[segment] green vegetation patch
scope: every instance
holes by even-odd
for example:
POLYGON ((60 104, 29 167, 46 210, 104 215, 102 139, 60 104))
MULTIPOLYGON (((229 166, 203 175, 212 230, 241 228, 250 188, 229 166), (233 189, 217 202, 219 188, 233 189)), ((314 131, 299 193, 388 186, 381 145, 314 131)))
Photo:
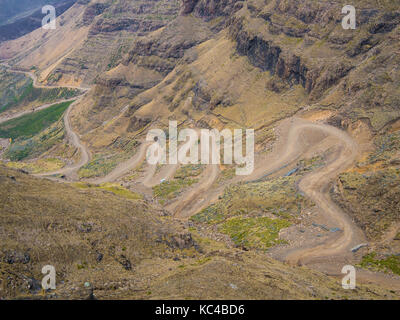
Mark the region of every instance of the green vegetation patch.
POLYGON ((396 221, 400 220, 400 202, 395 200, 400 198, 400 169, 394 167, 390 167, 374 171, 369 171, 364 174, 356 172, 347 172, 340 175, 339 180, 342 192, 333 194, 334 199, 349 212, 365 232, 370 239, 377 239, 396 221))
POLYGON ((278 217, 282 217, 289 220, 300 212, 302 208, 312 204, 297 192, 296 186, 297 176, 292 176, 288 177, 283 177, 267 181, 244 184, 233 185, 226 188, 223 195, 218 202, 206 208, 191 218, 196 222, 203 222, 211 224, 219 223, 228 217, 238 215, 271 213, 278 217))
POLYGON ((104 176, 108 174, 117 167, 119 163, 126 161, 134 155, 136 151, 139 144, 137 140, 131 139, 126 139, 118 138, 108 149, 110 153, 103 153, 95 155, 93 159, 79 170, 78 174, 80 178, 92 178, 104 176))
POLYGON ((79 170, 78 174, 80 178, 92 178, 104 176, 108 174, 114 170, 120 162, 127 159, 127 158, 120 154, 109 155, 103 154, 99 154, 101 155, 96 155, 93 159, 79 170))
POLYGON ((8 167, 16 169, 21 169, 30 173, 34 174, 54 171, 63 168, 65 165, 65 163, 59 159, 55 158, 47 158, 45 159, 41 159, 34 162, 9 162, 5 165, 8 167))
POLYGON ((31 80, 22 74, 12 73, 6 72, 4 68, 0 65, 0 112, 4 111, 10 107, 15 103, 17 97, 29 87, 31 83, 31 80))
POLYGON ((176 197, 181 193, 183 189, 188 187, 199 181, 196 179, 187 178, 185 179, 174 179, 170 181, 166 181, 162 183, 159 185, 153 187, 153 191, 155 196, 160 199, 163 204, 166 200, 170 200, 176 197))
POLYGON ((368 159, 370 163, 381 161, 387 162, 392 157, 395 152, 400 150, 400 132, 394 132, 396 133, 389 134, 382 136, 376 137, 375 143, 376 149, 374 153, 370 155, 369 159, 368 159))
POLYGON ((217 179, 217 183, 220 184, 232 179, 236 176, 236 167, 234 166, 226 166, 221 172, 217 179))
POLYGON ((395 274, 400 275, 400 256, 394 255, 390 255, 386 257, 381 259, 377 258, 377 254, 373 251, 372 253, 365 255, 362 260, 360 264, 361 268, 370 268, 376 270, 385 272, 389 272, 389 271, 395 274))
MULTIPOLYGON (((268 177, 252 182, 226 186, 223 194, 216 203, 212 204, 195 215, 191 219, 196 229, 199 224, 203 227, 214 229, 214 225, 221 232, 228 235, 236 245, 266 250, 270 247, 285 242, 279 239, 279 231, 290 226, 292 223, 296 223, 298 214, 314 205, 311 201, 305 198, 297 189, 297 184, 305 173, 322 164, 322 157, 299 161, 294 169, 287 168, 287 173, 282 177, 268 179, 268 177)), ((234 168, 229 167, 225 170, 228 177, 232 174, 234 168)))
POLYGON ((80 183, 75 183, 74 186, 81 189, 98 189, 107 191, 111 192, 116 195, 127 199, 134 200, 141 200, 143 199, 142 195, 139 194, 131 191, 125 188, 120 185, 111 183, 107 183, 99 185, 87 184, 89 183, 84 183, 78 182, 80 183))
POLYGON ((200 176, 204 169, 204 165, 195 165, 191 164, 180 167, 175 174, 173 179, 164 182, 158 185, 153 187, 154 196, 158 198, 162 204, 169 200, 176 198, 184 189, 198 182, 197 176, 200 176))
POLYGON ((204 168, 204 166, 200 165, 196 165, 190 164, 192 165, 186 165, 179 168, 175 174, 174 178, 179 179, 184 179, 188 177, 197 177, 203 172, 204 168))
POLYGON ((236 217, 228 220, 221 225, 219 229, 222 232, 228 235, 237 246, 256 248, 264 250, 270 247, 285 242, 279 239, 279 232, 281 229, 289 227, 291 223, 284 219, 271 219, 267 217, 252 218, 236 217))
POLYGON ((64 124, 61 118, 59 121, 48 128, 31 138, 24 140, 18 140, 13 143, 9 148, 4 156, 12 161, 20 161, 26 159, 33 158, 41 155, 63 140, 65 131, 64 130, 64 124))
POLYGON ((22 86, 17 84, 12 84, 11 88, 7 88, 8 95, 4 97, 3 102, 0 106, 0 113, 10 109, 25 105, 30 105, 33 107, 37 107, 46 103, 50 103, 65 99, 69 99, 77 96, 81 94, 81 91, 78 89, 62 88, 53 88, 49 89, 43 88, 34 88, 32 80, 28 80, 28 82, 23 84, 22 86))
POLYGON ((56 104, 46 109, 19 117, 0 124, 0 138, 24 139, 32 137, 51 125, 61 118, 62 115, 72 102, 63 102, 65 103, 56 104))

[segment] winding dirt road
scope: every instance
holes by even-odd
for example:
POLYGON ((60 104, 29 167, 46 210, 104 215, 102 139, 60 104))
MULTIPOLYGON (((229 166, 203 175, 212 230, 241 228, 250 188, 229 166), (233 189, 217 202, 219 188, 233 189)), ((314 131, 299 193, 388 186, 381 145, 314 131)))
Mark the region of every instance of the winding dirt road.
POLYGON ((78 89, 84 91, 83 95, 69 99, 63 99, 50 104, 46 104, 39 107, 32 111, 28 110, 1 118, 0 119, 0 123, 17 118, 23 115, 39 111, 60 103, 75 100, 75 102, 70 105, 64 115, 64 119, 65 131, 69 141, 73 145, 80 151, 80 160, 76 163, 59 170, 42 174, 38 174, 35 176, 47 176, 59 174, 70 176, 74 175, 78 169, 85 165, 90 159, 90 153, 88 149, 81 141, 78 135, 73 130, 70 121, 70 114, 74 106, 81 101, 81 100, 90 89, 91 88, 85 88, 73 86, 49 86, 38 84, 38 80, 35 74, 31 72, 12 69, 7 63, 0 63, 0 65, 4 66, 11 72, 24 74, 30 77, 33 81, 33 86, 36 88, 46 88, 44 89, 60 88, 78 89))
POLYGON ((329 195, 329 187, 331 182, 339 173, 344 171, 350 167, 356 160, 358 156, 358 146, 351 137, 344 132, 334 127, 322 124, 305 123, 294 126, 291 131, 292 139, 301 132, 307 129, 318 130, 327 134, 330 139, 328 146, 338 148, 333 158, 327 164, 324 168, 313 172, 305 176, 300 182, 299 189, 316 204, 322 214, 329 220, 333 219, 342 231, 339 237, 335 237, 323 244, 316 247, 297 250, 293 252, 286 257, 286 261, 292 264, 305 264, 313 258, 330 257, 337 255, 348 255, 351 247, 365 241, 363 236, 359 229, 351 220, 346 213, 341 210, 331 199, 329 195))
POLYGON ((39 82, 37 77, 33 72, 29 71, 14 69, 8 64, 3 62, 4 63, 0 63, 0 65, 1 65, 7 68, 10 72, 23 74, 31 78, 33 82, 33 86, 36 88, 49 89, 63 88, 74 89, 78 89, 84 91, 88 91, 92 88, 89 87, 71 86, 66 85, 62 86, 58 86, 44 85, 39 82))
MULTIPOLYGON (((313 247, 296 249, 289 253, 285 259, 288 263, 296 265, 307 264, 314 259, 320 259, 324 257, 348 256, 351 247, 365 240, 362 233, 346 214, 329 197, 329 185, 336 176, 353 165, 359 155, 357 143, 346 133, 334 127, 325 124, 312 122, 297 118, 291 118, 282 121, 278 128, 279 136, 272 153, 263 158, 257 159, 255 171, 248 177, 235 177, 230 183, 235 183, 240 181, 249 182, 257 180, 277 172, 307 154, 318 154, 334 147, 335 151, 324 167, 306 175, 299 183, 299 189, 316 204, 322 216, 336 224, 343 231, 328 239, 325 243, 313 247)), ((201 181, 170 204, 165 208, 179 218, 188 219, 193 215, 217 200, 226 186, 211 188, 219 175, 219 167, 215 165, 209 165, 206 170, 201 181)), ((80 160, 75 164, 54 172, 38 175, 43 176, 58 174, 72 175, 90 160, 90 154, 86 146, 82 144, 79 137, 72 129, 69 118, 72 107, 82 99, 83 94, 69 107, 64 116, 65 129, 69 140, 80 152, 80 160)), ((142 143, 141 147, 132 158, 121 164, 105 177, 89 181, 98 184, 117 180, 145 161, 147 147, 150 143, 142 143)), ((149 166, 142 182, 146 187, 150 188, 160 183, 161 178, 170 179, 176 171, 179 165, 170 165, 163 168, 160 173, 156 175, 156 166, 149 166)), ((50 86, 39 85, 36 75, 30 72, 11 70, 13 72, 23 73, 31 77, 36 88, 55 88, 50 86)), ((42 110, 52 105, 42 105, 37 111, 42 110)), ((21 112, 17 117, 30 112, 21 112)), ((0 119, 1 123, 10 119, 0 119)), ((78 88, 86 91, 90 88, 78 88)))
POLYGON ((147 170, 146 170, 144 178, 142 182, 145 187, 150 188, 151 188, 161 183, 161 181, 168 180, 172 178, 178 169, 180 165, 177 164, 173 165, 165 165, 157 174, 157 167, 156 165, 152 165, 148 166, 147 170))
MULTIPOLYGON (((62 99, 55 102, 42 105, 32 110, 27 110, 19 112, 12 114, 8 114, 0 116, 0 124, 19 117, 46 109, 57 104, 73 101, 81 96, 76 96, 78 97, 74 97, 66 99, 62 99)), ((78 89, 84 92, 88 91, 91 88, 84 88, 73 86, 49 86, 38 84, 37 78, 35 74, 31 72, 12 69, 13 68, 6 63, 0 63, 0 64, 8 69, 8 72, 17 73, 23 74, 31 78, 33 82, 33 87, 38 88, 51 89, 57 88, 61 88, 78 89)))
MULTIPOLYGON (((160 184, 161 181, 168 180, 174 177, 175 173, 179 168, 181 164, 167 164, 161 168, 160 172, 157 173, 157 165, 149 165, 146 171, 142 182, 145 187, 150 188, 160 184)), ((181 146, 186 144, 186 142, 183 142, 178 145, 178 150, 180 150, 181 146)), ((189 148, 192 148, 197 141, 193 140, 189 148)), ((200 130, 199 128, 195 128, 196 133, 199 134, 200 130)))
POLYGON ((188 192, 184 194, 172 203, 165 208, 169 211, 173 212, 175 217, 180 218, 187 219, 194 215, 202 209, 206 207, 205 203, 205 198, 203 197, 211 188, 214 183, 218 177, 220 171, 218 165, 209 165, 204 173, 204 178, 197 184, 188 192))
POLYGON ((2 116, 0 116, 0 124, 8 121, 14 119, 21 117, 28 114, 35 113, 39 111, 44 110, 57 104, 73 101, 77 99, 77 97, 74 97, 72 98, 60 100, 54 103, 45 104, 36 108, 33 110, 27 110, 19 112, 13 114, 9 114, 2 116))

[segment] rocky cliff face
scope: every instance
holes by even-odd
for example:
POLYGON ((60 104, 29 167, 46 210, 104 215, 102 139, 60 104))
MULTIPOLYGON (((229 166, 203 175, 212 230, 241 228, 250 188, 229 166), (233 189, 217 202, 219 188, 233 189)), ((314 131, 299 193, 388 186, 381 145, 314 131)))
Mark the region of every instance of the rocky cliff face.
POLYGON ((225 16, 230 16, 243 7, 243 1, 235 0, 220 0, 222 1, 213 0, 209 1, 205 0, 183 0, 181 11, 181 14, 185 15, 192 14, 197 17, 201 17, 207 20, 210 20, 217 17, 225 16))
POLYGON ((177 1, 172 0, 170 1, 118 1, 120 2, 106 1, 101 3, 93 2, 89 3, 83 15, 80 25, 90 25, 88 36, 87 40, 79 50, 77 50, 54 70, 50 76, 50 79, 59 79, 59 74, 70 73, 79 74, 84 83, 92 83, 97 75, 114 67, 120 62, 123 56, 129 49, 129 43, 136 37, 144 37, 148 34, 164 26, 178 14, 179 6, 177 1))
MULTIPOLYGON (((101 125, 105 118, 117 115, 117 111, 126 103, 129 107, 108 130, 117 131, 118 135, 131 136, 158 121, 174 118, 183 121, 194 122, 197 126, 206 128, 230 124, 266 128, 276 120, 299 111, 304 106, 312 110, 322 110, 332 115, 327 122, 350 132, 359 132, 355 128, 361 125, 373 136, 379 136, 400 118, 400 93, 398 89, 400 74, 395 67, 400 61, 396 52, 400 49, 398 40, 400 33, 398 9, 391 12, 390 8, 371 5, 357 0, 357 31, 343 30, 341 23, 341 3, 334 1, 208 1, 183 1, 179 16, 156 31, 133 41, 117 67, 97 79, 95 95, 99 94, 109 98, 99 100, 93 105, 94 97, 88 97, 81 119, 75 118, 75 126, 81 128, 83 134, 101 125), (154 73, 158 75, 151 81, 144 82, 154 73), (136 77, 129 78, 126 72, 132 72, 136 77), (270 105, 278 104, 275 111, 270 105), (91 122, 85 120, 90 113, 91 122)), ((87 140, 94 145, 99 145, 95 136, 86 136, 87 140)), ((364 194, 364 185, 356 193, 364 194)))
MULTIPOLYGON (((247 58, 251 65, 273 76, 266 86, 277 94, 284 88, 292 88, 300 86, 305 90, 309 104, 337 105, 341 117, 349 117, 353 120, 365 118, 365 110, 373 108, 373 104, 386 105, 389 111, 385 117, 389 122, 397 118, 397 93, 385 100, 383 96, 374 94, 374 103, 368 103, 365 98, 373 83, 379 82, 386 92, 395 84, 389 80, 397 77, 390 68, 376 62, 386 56, 390 56, 392 60, 391 65, 397 58, 392 54, 385 54, 385 49, 395 53, 395 47, 389 48, 390 39, 398 34, 399 22, 399 12, 392 12, 386 7, 374 7, 358 0, 358 31, 343 30, 341 24, 341 3, 334 1, 323 2, 274 0, 268 1, 225 1, 185 0, 181 2, 180 15, 162 27, 162 23, 142 21, 140 25, 134 20, 121 20, 114 24, 107 24, 104 13, 97 18, 91 29, 91 37, 104 36, 115 29, 134 30, 138 34, 154 29, 160 30, 138 38, 129 45, 126 54, 121 53, 111 66, 121 65, 120 70, 139 67, 147 72, 156 72, 158 76, 151 82, 136 81, 131 83, 122 72, 114 71, 101 76, 95 81, 98 85, 119 91, 128 88, 131 97, 158 84, 177 67, 198 59, 195 47, 207 40, 217 37, 226 37, 234 42, 236 54, 247 58), (379 76, 371 72, 365 77, 366 65, 373 69, 378 70, 379 76), (384 78, 384 73, 391 73, 391 77, 384 78), (362 106, 361 110, 355 101, 355 97, 362 106)), ((216 90, 203 79, 197 79, 197 83, 192 86, 193 102, 196 108, 203 110, 213 108, 218 105, 228 105, 237 99, 224 93, 215 95, 216 90)), ((371 128, 375 130, 385 125, 384 120, 375 114, 376 110, 371 110, 371 128)), ((135 13, 148 13, 154 9, 150 4, 135 6, 135 13)), ((177 109, 176 101, 170 109, 177 109)))
POLYGON ((89 3, 89 5, 85 8, 81 23, 84 25, 88 25, 92 23, 94 21, 95 17, 100 15, 111 5, 108 3, 89 3))
POLYGON ((40 1, 32 1, 29 3, 23 2, 17 5, 15 4, 0 3, 0 7, 2 8, 2 12, 0 15, 0 43, 6 41, 16 39, 25 35, 42 26, 42 20, 44 16, 42 12, 42 6, 50 4, 50 5, 54 5, 57 15, 60 16, 72 6, 77 0, 56 0, 45 2, 47 1, 38 0, 40 1), (17 16, 13 18, 13 14, 15 14, 18 12, 17 16), (7 10, 10 14, 7 15, 7 10), (5 14, 3 18, 1 17, 5 14))
POLYGON ((237 44, 237 50, 239 54, 247 56, 253 65, 265 71, 269 71, 273 74, 275 74, 293 84, 300 84, 310 92, 313 87, 313 80, 310 76, 309 70, 300 59, 301 58, 292 53, 282 51, 283 49, 271 41, 265 40, 257 35, 253 36, 253 37, 243 29, 243 21, 239 20, 231 22, 230 35, 237 44))

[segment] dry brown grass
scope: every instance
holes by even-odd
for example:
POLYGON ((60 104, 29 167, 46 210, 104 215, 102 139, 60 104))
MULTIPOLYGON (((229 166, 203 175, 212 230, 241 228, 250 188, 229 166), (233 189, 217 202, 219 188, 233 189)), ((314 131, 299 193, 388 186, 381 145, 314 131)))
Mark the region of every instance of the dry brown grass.
POLYGON ((33 278, 40 283, 42 276, 40 270, 45 265, 55 265, 57 272, 57 288, 55 297, 81 299, 87 298, 90 292, 83 285, 89 281, 97 298, 122 299, 176 298, 185 299, 246 299, 341 298, 345 297, 354 298, 360 297, 371 298, 384 297, 387 291, 372 287, 367 291, 362 287, 350 293, 341 289, 341 282, 305 268, 293 268, 254 252, 245 252, 238 249, 229 249, 224 244, 200 236, 183 228, 180 223, 166 217, 142 200, 128 200, 111 192, 97 189, 80 189, 72 186, 34 178, 20 172, 0 167, 0 216, 0 298, 49 298, 52 293, 34 292, 27 289, 33 278))

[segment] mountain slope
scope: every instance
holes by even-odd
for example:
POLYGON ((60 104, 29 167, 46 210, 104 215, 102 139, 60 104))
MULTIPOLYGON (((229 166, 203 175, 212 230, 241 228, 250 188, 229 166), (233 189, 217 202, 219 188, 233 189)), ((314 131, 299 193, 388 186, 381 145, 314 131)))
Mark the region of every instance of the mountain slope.
POLYGON ((0 58, 6 59, 12 58, 13 63, 25 68, 34 65, 39 69, 39 78, 52 84, 57 83, 61 84, 92 83, 97 75, 115 66, 120 59, 129 44, 138 36, 142 36, 163 26, 176 15, 179 8, 177 1, 130 1, 126 0, 116 2, 110 1, 77 1, 75 5, 57 19, 57 30, 45 30, 39 29, 19 39, 1 44, 0 49, 0 58))
MULTIPOLYGON (((20 8, 16 6, 11 6, 10 10, 10 14, 17 12, 21 9, 26 10, 30 10, 32 5, 34 10, 33 12, 28 11, 28 12, 23 11, 23 12, 19 14, 22 17, 18 17, 7 16, 13 20, 1 23, 1 16, 0 19, 0 42, 16 39, 24 35, 29 33, 34 30, 42 27, 42 20, 45 16, 42 12, 42 8, 46 5, 53 5, 56 11, 56 15, 59 16, 63 14, 67 10, 77 1, 75 0, 69 0, 59 1, 55 1, 49 2, 42 1, 37 3, 38 4, 31 3, 20 8)), ((0 3, 2 10, 4 6, 0 3)))
POLYGON ((90 187, 86 185, 66 185, 33 178, 23 173, 0 167, 0 180, 3 187, 0 191, 1 207, 2 227, 0 251, 0 298, 15 298, 30 297, 39 298, 86 299, 92 292, 96 298, 161 299, 165 298, 196 299, 226 299, 305 298, 314 299, 347 297, 382 298, 392 298, 390 293, 377 287, 367 289, 362 286, 353 292, 343 290, 339 282, 307 269, 289 267, 257 253, 248 253, 235 249, 228 249, 208 239, 192 235, 184 228, 142 200, 130 200, 138 197, 115 187, 90 187), (49 264, 55 265, 57 273, 57 290, 52 293, 40 294, 41 268, 49 264), (89 288, 85 287, 85 282, 90 282, 89 288), (213 289, 209 289, 210 282, 214 284, 213 289))
POLYGON ((0 0, 0 6, 2 9, 0 13, 0 25, 8 24, 22 17, 29 15, 33 11, 31 10, 36 10, 42 7, 47 4, 55 4, 64 0, 21 0, 17 1, 9 0, 0 0))
MULTIPOLYGON (((357 0, 357 29, 348 31, 342 28, 342 2, 334 0, 262 0, 115 1, 79 1, 64 14, 64 23, 53 32, 37 30, 26 36, 0 45, 0 57, 9 58, 13 67, 34 68, 43 84, 68 85, 90 85, 91 89, 66 115, 68 124, 85 152, 66 152, 74 172, 59 171, 51 179, 78 180, 82 183, 111 182, 140 194, 148 201, 148 211, 158 208, 189 226, 194 236, 214 240, 207 248, 222 248, 210 259, 196 252, 197 262, 177 264, 183 273, 158 274, 148 289, 156 297, 204 297, 208 287, 201 282, 213 278, 219 289, 209 293, 214 297, 309 297, 301 278, 315 273, 307 269, 291 268, 270 258, 297 264, 303 263, 325 273, 338 275, 346 262, 355 265, 363 282, 375 282, 398 293, 399 273, 399 185, 400 73, 399 66, 400 6, 392 1, 357 0), (167 131, 169 120, 177 120, 180 128, 255 129, 256 141, 255 172, 247 177, 234 176, 235 167, 227 165, 198 167, 176 165, 150 166, 145 162, 146 134, 151 127, 167 131), (248 266, 249 290, 232 293, 225 282, 236 278, 235 259, 248 266), (277 275, 276 293, 267 290, 258 266, 264 263, 275 270, 282 268, 289 276, 277 275), (197 287, 184 293, 168 292, 166 283, 189 283, 190 279, 201 279, 197 287), (294 291, 286 288, 286 278, 303 283, 294 291), (217 282, 216 270, 225 270, 224 282, 217 282)), ((71 139, 67 136, 58 140, 55 147, 41 156, 45 159, 58 158, 71 139)), ((181 223, 171 218, 172 229, 181 223)), ((363 297, 363 290, 350 293, 363 297)), ((33 138, 40 141, 46 131, 33 138)))

